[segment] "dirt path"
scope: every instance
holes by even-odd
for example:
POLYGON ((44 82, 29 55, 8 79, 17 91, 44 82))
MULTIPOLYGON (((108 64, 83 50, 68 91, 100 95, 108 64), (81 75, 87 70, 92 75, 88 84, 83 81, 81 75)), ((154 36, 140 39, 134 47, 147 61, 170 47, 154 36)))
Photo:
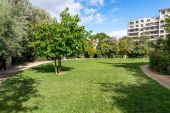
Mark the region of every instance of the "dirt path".
POLYGON ((37 66, 43 64, 49 63, 52 61, 38 61, 40 62, 36 62, 26 63, 22 65, 17 66, 13 66, 7 69, 7 71, 4 71, 0 72, 0 81, 7 79, 9 76, 18 72, 23 71, 29 68, 37 66))
POLYGON ((158 82, 162 85, 170 90, 170 76, 162 75, 159 74, 153 71, 149 68, 149 65, 143 65, 142 64, 141 69, 145 74, 158 82))

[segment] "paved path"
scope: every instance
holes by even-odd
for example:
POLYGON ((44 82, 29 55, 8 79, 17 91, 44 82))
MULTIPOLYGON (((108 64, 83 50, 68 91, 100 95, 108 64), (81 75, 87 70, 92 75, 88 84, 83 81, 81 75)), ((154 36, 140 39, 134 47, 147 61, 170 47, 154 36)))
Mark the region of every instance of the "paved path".
POLYGON ((145 74, 158 82, 162 85, 170 90, 170 76, 166 75, 161 75, 155 72, 149 68, 149 65, 143 65, 142 64, 141 69, 145 74))
POLYGON ((52 62, 50 61, 38 61, 40 62, 36 62, 26 63, 22 65, 17 66, 13 66, 7 69, 7 71, 1 71, 0 74, 0 81, 7 79, 9 76, 18 72, 23 71, 29 68, 37 66, 43 64, 52 62))

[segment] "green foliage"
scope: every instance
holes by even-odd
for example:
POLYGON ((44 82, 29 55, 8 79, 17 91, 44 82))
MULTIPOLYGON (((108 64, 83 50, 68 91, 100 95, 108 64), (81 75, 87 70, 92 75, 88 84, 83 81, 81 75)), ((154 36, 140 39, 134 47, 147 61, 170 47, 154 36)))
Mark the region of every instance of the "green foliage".
POLYGON ((33 34, 34 40, 33 38, 31 46, 35 48, 35 51, 38 56, 42 56, 59 57, 68 56, 74 54, 81 54, 83 51, 83 44, 84 40, 86 37, 86 33, 84 29, 85 28, 78 25, 79 19, 80 18, 76 15, 77 16, 70 16, 69 12, 68 14, 68 8, 61 13, 61 21, 60 23, 54 20, 52 23, 42 23, 38 25, 36 25, 33 29, 33 34))
POLYGON ((168 53, 170 53, 170 19, 169 17, 166 21, 166 29, 167 33, 169 33, 167 36, 166 43, 166 49, 168 53))
POLYGON ((26 37, 27 33, 26 31, 27 27, 26 28, 27 22, 25 18, 28 10, 28 1, 24 0, 25 1, 7 1, 1 0, 0 2, 2 3, 0 9, 0 42, 1 40, 0 49, 0 55, 4 56, 5 55, 10 55, 14 56, 16 55, 20 55, 20 54, 22 50, 21 42, 23 41, 23 37, 26 37))
MULTIPOLYGON (((169 74, 170 76, 170 35, 168 34, 166 39, 162 39, 157 41, 155 48, 155 50, 152 54, 151 52, 150 58, 150 62, 149 63, 151 68, 157 71, 158 72, 165 74, 169 74)), ((169 17, 166 21, 166 30, 169 34, 170 32, 170 19, 169 17)))
POLYGON ((129 42, 128 38, 122 38, 124 39, 120 39, 118 44, 119 48, 119 53, 122 55, 126 55, 131 52, 132 46, 131 48, 130 41, 129 42))
POLYGON ((89 58, 93 58, 96 52, 96 50, 92 41, 90 40, 86 40, 85 43, 85 53, 84 51, 85 57, 89 58))
POLYGON ((36 7, 32 7, 31 9, 31 13, 33 14, 29 15, 28 19, 30 23, 32 26, 39 23, 46 22, 51 22, 51 20, 52 20, 50 15, 49 12, 48 12, 44 9, 43 9, 36 7))
POLYGON ((150 63, 149 63, 151 68, 156 71, 163 74, 170 74, 170 54, 160 50, 158 51, 152 52, 150 55, 150 63))
POLYGON ((149 41, 149 37, 141 37, 137 39, 135 39, 130 41, 130 44, 132 48, 131 52, 129 54, 130 56, 135 57, 141 57, 148 56, 151 50, 152 50, 151 45, 151 41, 149 41))
MULTIPOLYGON (((39 56, 45 56, 54 57, 55 59, 55 61, 57 57, 60 65, 61 61, 61 57, 74 55, 78 55, 83 53, 84 51, 84 42, 87 37, 88 33, 85 31, 84 27, 78 25, 78 24, 80 20, 78 16, 79 15, 71 16, 68 12, 68 8, 62 12, 60 16, 61 20, 61 22, 57 22, 56 20, 52 20, 54 21, 50 23, 41 23, 33 27, 32 32, 33 30, 33 37, 31 45, 34 49, 35 54, 39 56)), ((60 66, 57 68, 61 68, 61 66, 60 66)))
POLYGON ((102 33, 98 33, 92 37, 95 39, 98 39, 100 41, 107 38, 111 38, 108 36, 107 35, 107 34, 100 32, 102 33))
POLYGON ((102 40, 101 40, 98 45, 96 49, 98 50, 96 50, 98 55, 99 56, 101 57, 102 56, 106 57, 105 56, 109 58, 113 57, 113 55, 117 54, 118 50, 118 44, 116 39, 112 38, 106 38, 102 40))

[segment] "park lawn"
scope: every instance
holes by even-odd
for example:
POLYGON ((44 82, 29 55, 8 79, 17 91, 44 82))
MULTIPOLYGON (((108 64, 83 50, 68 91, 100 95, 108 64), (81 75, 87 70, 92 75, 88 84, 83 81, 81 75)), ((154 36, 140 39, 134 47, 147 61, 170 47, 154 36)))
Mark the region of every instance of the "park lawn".
POLYGON ((2 83, 0 87, 0 113, 18 113, 22 112, 45 113, 170 113, 170 91, 148 77, 142 73, 139 67, 141 65, 147 63, 147 61, 143 59, 88 59, 84 60, 78 60, 66 61, 62 62, 63 66, 64 73, 60 76, 54 75, 54 71, 53 64, 47 64, 33 68, 17 74, 2 83))

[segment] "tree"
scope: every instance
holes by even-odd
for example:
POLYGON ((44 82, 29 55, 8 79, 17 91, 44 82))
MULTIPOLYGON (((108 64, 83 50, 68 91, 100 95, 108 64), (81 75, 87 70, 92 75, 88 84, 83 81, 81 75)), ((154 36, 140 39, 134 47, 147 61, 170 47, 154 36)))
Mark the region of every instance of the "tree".
POLYGON ((127 54, 131 51, 132 47, 131 49, 130 40, 129 42, 128 38, 125 37, 125 38, 120 39, 118 44, 119 48, 119 52, 122 56, 123 58, 124 54, 126 59, 127 54))
POLYGON ((55 19, 52 23, 42 23, 38 25, 36 25, 33 29, 33 35, 34 39, 32 41, 31 46, 35 48, 35 51, 36 55, 42 56, 46 56, 53 57, 55 61, 55 73, 57 74, 61 73, 61 58, 65 56, 74 55, 78 55, 83 53, 84 46, 84 42, 88 33, 85 31, 84 27, 78 25, 78 24, 80 20, 78 16, 79 15, 71 16, 68 12, 68 8, 67 8, 60 14, 61 22, 57 22, 55 19), (57 63, 57 59, 58 61, 58 66, 57 63))
POLYGON ((29 2, 26 0, 7 0, 9 1, 0 0, 1 4, 2 2, 0 9, 0 43, 0 55, 3 56, 16 56, 21 54, 22 49, 21 42, 23 41, 23 37, 26 37, 27 35, 26 28, 27 30, 27 24, 28 24, 25 18, 29 8, 29 2))
POLYGON ((138 39, 132 40, 130 41, 130 45, 133 45, 131 46, 132 48, 130 55, 134 57, 143 57, 148 55, 151 50, 151 46, 150 45, 151 41, 149 41, 149 37, 138 37, 138 39))
POLYGON ((89 58, 93 58, 96 52, 96 50, 92 41, 90 40, 86 40, 85 43, 85 56, 89 58))
POLYGON ((166 43, 165 47, 166 46, 165 48, 168 50, 166 51, 170 53, 170 22, 170 18, 167 18, 166 21, 166 32, 169 33, 167 36, 166 43))
POLYGON ((52 20, 50 14, 44 9, 39 8, 35 7, 32 7, 31 5, 30 12, 26 17, 26 19, 28 22, 26 31, 28 35, 23 37, 23 39, 21 43, 22 48, 21 55, 22 56, 17 56, 12 58, 14 59, 12 60, 14 64, 18 64, 19 63, 31 61, 35 60, 35 55, 33 55, 34 48, 33 50, 33 48, 28 45, 30 45, 30 41, 32 37, 32 32, 33 32, 31 28, 35 25, 40 23, 47 22, 51 22, 52 20))
POLYGON ((117 44, 117 40, 113 38, 105 38, 107 39, 102 39, 104 40, 100 41, 97 47, 97 54, 100 56, 108 56, 106 57, 110 58, 114 55, 112 54, 117 54, 117 49, 118 51, 117 44))
POLYGON ((93 36, 93 39, 98 39, 100 41, 107 38, 110 38, 108 35, 102 32, 100 33, 98 33, 93 36))

